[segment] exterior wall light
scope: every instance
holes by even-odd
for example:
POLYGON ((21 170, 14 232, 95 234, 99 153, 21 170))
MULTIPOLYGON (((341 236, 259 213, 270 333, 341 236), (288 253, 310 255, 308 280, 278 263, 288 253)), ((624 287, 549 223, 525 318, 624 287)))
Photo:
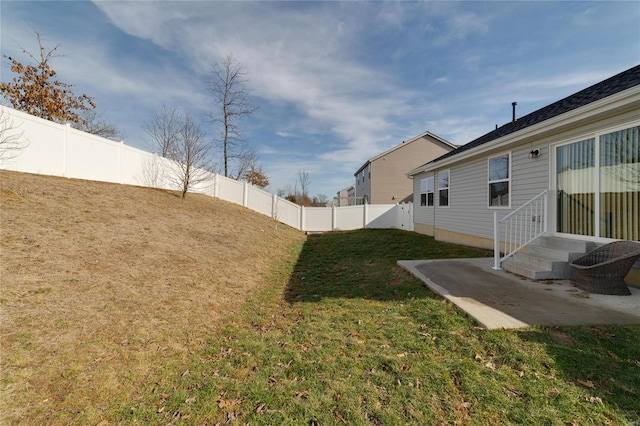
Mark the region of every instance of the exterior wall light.
POLYGON ((528 156, 530 159, 534 159, 540 156, 540 151, 539 149, 535 149, 531 151, 530 152, 528 156))

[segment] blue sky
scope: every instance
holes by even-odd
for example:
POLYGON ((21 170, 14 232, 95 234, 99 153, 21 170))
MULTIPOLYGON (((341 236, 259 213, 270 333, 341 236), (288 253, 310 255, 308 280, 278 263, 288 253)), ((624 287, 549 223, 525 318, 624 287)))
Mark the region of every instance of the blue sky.
MULTIPOLYGON (((16 2, 4 0, 0 4, 1 53, 21 58, 19 45, 33 52, 38 51, 33 29, 42 33, 47 47, 57 46, 67 56, 55 59, 52 64, 62 81, 76 85, 73 91, 93 96, 101 114, 126 134, 125 143, 144 149, 142 123, 161 105, 173 106, 200 118, 210 138, 216 133, 204 116, 214 108, 206 88, 212 65, 232 53, 248 71, 248 90, 259 110, 241 125, 248 143, 256 150, 272 191, 294 185, 300 170, 310 174, 310 193, 334 197, 336 192, 354 182, 353 173, 370 157, 428 130, 459 146, 511 120, 511 102, 517 101, 519 117, 640 63, 640 2, 335 2, 108 1, 16 2)), ((0 79, 7 82, 13 78, 7 60, 3 59, 0 79)))

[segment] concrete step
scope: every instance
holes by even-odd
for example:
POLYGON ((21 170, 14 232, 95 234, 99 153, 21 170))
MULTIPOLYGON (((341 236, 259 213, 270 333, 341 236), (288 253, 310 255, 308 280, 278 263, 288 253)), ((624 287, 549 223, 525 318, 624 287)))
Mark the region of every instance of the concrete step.
POLYGON ((594 249, 594 244, 591 242, 558 237, 542 236, 532 243, 531 245, 537 245, 552 249, 556 249, 579 253, 586 253, 594 249))
POLYGON ((534 254, 530 252, 518 252, 513 255, 513 259, 518 263, 527 264, 533 267, 539 268, 545 270, 553 270, 554 264, 558 263, 562 263, 562 260, 557 260, 551 257, 549 257, 543 254, 534 254))
POLYGON ((503 261, 501 266, 503 270, 518 275, 534 280, 553 279, 555 278, 553 271, 533 266, 532 265, 520 262, 513 258, 510 258, 504 261, 503 261))
POLYGON ((594 244, 590 242, 565 238, 543 236, 529 245, 525 251, 517 253, 502 263, 502 268, 507 271, 516 274, 521 275, 534 280, 545 279, 569 279, 575 277, 575 272, 569 263, 588 252, 594 248, 594 244))
POLYGON ((585 254, 585 252, 578 252, 568 251, 563 249, 553 248, 537 244, 533 244, 527 247, 527 253, 529 253, 543 257, 546 257, 561 261, 570 262, 585 254))

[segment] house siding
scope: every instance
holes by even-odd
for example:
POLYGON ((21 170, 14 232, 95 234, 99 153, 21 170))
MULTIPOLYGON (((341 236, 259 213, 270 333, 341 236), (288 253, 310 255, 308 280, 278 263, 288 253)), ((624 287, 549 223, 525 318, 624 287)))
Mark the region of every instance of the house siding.
POLYGON ((380 155, 369 160, 355 173, 357 197, 367 196, 368 204, 384 204, 404 202, 410 202, 413 198, 413 185, 412 180, 407 178, 407 170, 418 166, 441 156, 452 150, 454 146, 443 142, 430 134, 424 134, 401 144, 380 155))
POLYGON ((385 204, 412 201, 412 181, 406 177, 407 168, 416 167, 424 162, 438 157, 450 151, 439 143, 426 138, 410 143, 401 148, 393 151, 383 157, 377 159, 372 162, 371 183, 371 204, 385 204))
MULTIPOLYGON (((372 186, 371 179, 368 172, 370 163, 361 172, 356 175, 356 189, 355 193, 357 197, 367 196, 367 202, 371 204, 371 190, 372 186)), ((361 204, 363 202, 358 200, 357 204, 361 204)), ((372 174, 373 177, 373 171, 372 174)))
MULTIPOLYGON (((450 195, 449 206, 430 208, 419 206, 420 180, 434 172, 421 173, 414 176, 414 215, 415 229, 434 236, 438 240, 489 249, 493 248, 493 212, 497 210, 500 217, 506 215, 551 186, 551 157, 554 147, 558 144, 593 136, 597 132, 613 128, 630 126, 637 122, 639 113, 635 112, 598 120, 594 120, 586 125, 532 140, 528 140, 508 150, 498 150, 485 152, 483 157, 471 159, 445 168, 450 170, 450 195), (507 152, 511 152, 511 178, 510 182, 511 204, 509 208, 489 208, 488 203, 488 158, 507 152), (539 157, 534 159, 529 158, 529 152, 533 149, 541 150, 539 157)), ((555 221, 551 218, 550 231, 554 231, 555 221)), ((636 285, 637 277, 627 281, 636 285)), ((640 275, 636 270, 635 275, 640 275)))

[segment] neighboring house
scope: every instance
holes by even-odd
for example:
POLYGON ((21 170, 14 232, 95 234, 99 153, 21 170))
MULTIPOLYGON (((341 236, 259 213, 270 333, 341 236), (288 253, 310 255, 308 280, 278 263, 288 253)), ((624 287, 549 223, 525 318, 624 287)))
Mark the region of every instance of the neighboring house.
POLYGON ((356 195, 359 199, 358 204, 365 202, 371 204, 385 204, 407 202, 412 201, 412 184, 406 177, 406 170, 424 163, 453 150, 456 146, 437 136, 427 131, 384 152, 366 161, 357 171, 354 175, 356 179, 356 195))
MULTIPOLYGON (((533 278, 566 278, 572 275, 567 262, 598 245, 617 240, 640 240, 640 69, 639 65, 511 122, 409 172, 408 177, 413 178, 415 231, 435 236, 438 240, 485 248, 494 248, 494 211, 500 219, 535 198, 527 207, 540 203, 538 210, 524 214, 512 238, 505 237, 506 230, 496 226, 500 234, 498 248, 505 252, 511 240, 521 238, 526 229, 541 225, 543 235, 527 248, 528 255, 520 253, 502 263, 503 268, 533 278), (532 267, 539 259, 550 260, 544 266, 532 267)), ((640 284, 640 271, 636 268, 627 277, 627 283, 640 284)))
POLYGON ((357 200, 356 193, 356 189, 355 185, 351 185, 341 190, 337 194, 336 201, 336 206, 340 207, 345 206, 350 206, 358 204, 362 204, 355 201, 357 200))

